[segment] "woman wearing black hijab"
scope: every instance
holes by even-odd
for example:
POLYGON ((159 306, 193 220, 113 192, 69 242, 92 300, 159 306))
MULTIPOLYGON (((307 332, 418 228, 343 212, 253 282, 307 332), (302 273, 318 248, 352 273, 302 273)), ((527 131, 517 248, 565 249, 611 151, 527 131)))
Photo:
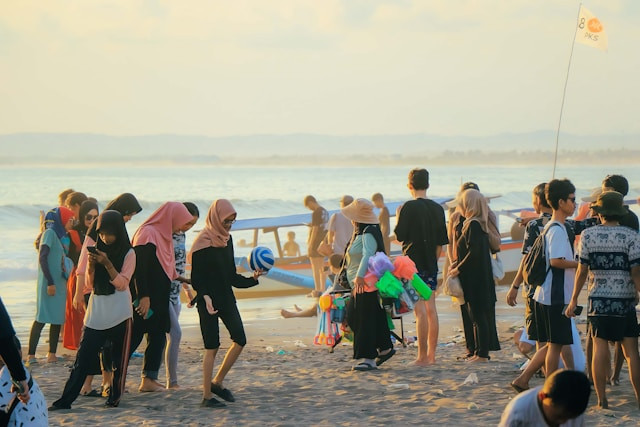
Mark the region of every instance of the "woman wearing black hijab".
MULTIPOLYGON (((76 270, 76 288, 73 302, 73 306, 77 311, 82 307, 86 309, 91 292, 91 288, 86 285, 85 274, 88 258, 87 246, 95 246, 98 240, 97 221, 94 221, 86 232, 83 242, 83 250, 81 251, 76 270)), ((107 204, 105 210, 112 210, 120 213, 125 223, 142 210, 142 208, 134 195, 130 193, 123 193, 107 204)), ((82 395, 95 396, 100 396, 100 390, 92 390, 91 383, 94 375, 100 375, 100 358, 96 356, 82 391, 82 395)), ((106 371, 102 370, 103 380, 103 392, 105 391, 106 385, 109 381, 109 374, 108 367, 106 371)), ((109 361, 108 352, 104 352, 103 357, 109 361)))
POLYGON ((96 244, 96 250, 88 255, 89 260, 85 278, 93 288, 88 305, 84 332, 71 374, 65 386, 62 397, 52 404, 50 410, 68 409, 80 392, 84 381, 96 356, 107 340, 110 341, 113 366, 113 378, 106 406, 114 407, 118 406, 125 382, 128 363, 132 321, 132 309, 129 283, 135 270, 136 258, 127 233, 122 215, 118 211, 107 210, 100 215, 96 223, 96 231, 99 238, 96 244))
MULTIPOLYGON (((142 208, 134 195, 130 193, 123 193, 107 204, 105 210, 111 210, 118 211, 122 216, 124 223, 128 222, 132 217, 142 211, 142 208)), ((76 292, 74 298, 74 308, 79 308, 82 304, 86 305, 87 301, 84 297, 84 275, 87 259, 86 249, 81 255, 78 264, 76 292)), ((97 241, 98 235, 95 220, 86 233, 85 242, 83 242, 83 247, 95 245, 97 241)), ((90 292, 87 290, 87 296, 90 292)))

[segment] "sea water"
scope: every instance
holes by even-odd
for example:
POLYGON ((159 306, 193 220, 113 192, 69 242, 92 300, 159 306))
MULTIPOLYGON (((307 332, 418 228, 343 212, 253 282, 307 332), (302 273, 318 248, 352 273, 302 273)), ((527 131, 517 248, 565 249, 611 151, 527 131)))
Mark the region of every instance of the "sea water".
MULTIPOLYGON (((170 200, 195 202, 201 212, 201 219, 187 235, 187 247, 193 242, 197 231, 202 228, 208 207, 215 198, 226 198, 232 201, 240 219, 277 216, 308 212, 301 203, 305 195, 312 194, 326 209, 337 209, 342 194, 368 198, 375 192, 381 192, 388 202, 404 201, 410 197, 407 187, 407 173, 414 165, 386 167, 299 167, 278 166, 255 167, 190 165, 124 166, 4 166, 0 172, 0 294, 12 317, 20 338, 25 339, 35 314, 35 291, 37 272, 37 254, 33 243, 39 229, 39 212, 55 207, 58 193, 65 188, 73 188, 98 199, 101 209, 118 194, 128 192, 135 194, 144 209, 127 224, 129 235, 162 203, 170 200)), ((475 181, 484 194, 501 194, 490 202, 493 210, 525 208, 531 205, 531 188, 551 178, 551 168, 542 166, 520 167, 490 166, 426 166, 430 173, 429 197, 451 197, 457 192, 462 182, 475 181)), ((613 165, 588 166, 559 168, 555 176, 568 178, 577 186, 577 197, 588 196, 607 174, 618 173, 627 177, 631 187, 628 199, 635 199, 640 191, 640 169, 636 167, 620 167, 613 165)), ((238 302, 247 321, 278 316, 278 309, 294 301, 290 298, 273 298, 238 302)), ((237 245, 241 239, 252 242, 252 231, 233 232, 237 256, 246 255, 250 249, 237 245)), ((308 232, 306 227, 293 227, 303 253, 308 232)), ((257 243, 275 248, 273 233, 259 233, 257 243)), ((195 323, 198 315, 184 310, 183 321, 195 323)), ((511 224, 502 222, 501 229, 508 230, 511 224)), ((281 240, 285 240, 287 228, 280 232, 281 240)))

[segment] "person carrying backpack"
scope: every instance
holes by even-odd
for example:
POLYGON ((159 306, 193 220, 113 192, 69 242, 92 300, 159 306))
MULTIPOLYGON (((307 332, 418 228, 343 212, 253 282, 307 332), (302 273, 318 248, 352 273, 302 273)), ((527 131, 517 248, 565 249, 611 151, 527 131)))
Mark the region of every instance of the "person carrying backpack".
MULTIPOLYGON (((523 274, 525 259, 531 252, 534 245, 551 219, 553 210, 547 201, 545 194, 546 181, 533 187, 532 198, 533 209, 539 214, 538 218, 532 220, 527 223, 522 244, 522 251, 523 257, 519 268, 507 293, 507 303, 514 308, 517 304, 517 299, 520 286, 523 286, 523 294, 525 298, 525 329, 530 339, 536 341, 536 354, 526 368, 510 385, 518 392, 529 389, 529 381, 544 365, 547 350, 545 342, 539 342, 535 319, 535 307, 536 303, 533 297, 537 288, 524 280, 523 274)), ((573 355, 569 346, 562 347, 562 358, 565 366, 572 366, 573 355)), ((574 233, 569 223, 565 221, 565 228, 571 242, 574 238, 574 233)), ((542 264, 543 283, 547 274, 546 255, 542 264)))
MULTIPOLYGON (((573 260, 573 245, 574 235, 572 229, 565 222, 566 218, 572 215, 575 209, 575 187, 567 180, 554 180, 547 184, 541 183, 533 189, 533 205, 536 212, 540 213, 540 217, 527 224, 522 251, 525 255, 507 296, 507 304, 515 306, 520 285, 524 283, 526 296, 525 325, 528 335, 537 342, 538 350, 526 369, 510 384, 518 393, 527 390, 529 380, 546 363, 549 347, 547 343, 559 340, 564 344, 572 344, 571 325, 562 314, 562 307, 567 303, 573 289, 573 277, 577 264, 573 260), (543 274, 544 280, 535 287, 523 280, 524 260, 528 253, 532 251, 541 232, 547 235, 540 243, 544 243, 545 264, 543 274), (564 335, 558 336, 554 333, 552 341, 547 326, 564 335), (553 322, 548 318, 551 312, 555 313, 553 322), (536 299, 536 292, 543 303, 536 299), (559 263, 566 268, 558 267, 559 263)), ((562 351, 564 365, 569 368, 573 368, 573 360, 569 346, 560 345, 558 341, 554 347, 554 351, 562 351)), ((551 362, 555 361, 555 371, 560 356, 553 353, 551 362)), ((553 371, 547 371, 548 376, 553 371)))

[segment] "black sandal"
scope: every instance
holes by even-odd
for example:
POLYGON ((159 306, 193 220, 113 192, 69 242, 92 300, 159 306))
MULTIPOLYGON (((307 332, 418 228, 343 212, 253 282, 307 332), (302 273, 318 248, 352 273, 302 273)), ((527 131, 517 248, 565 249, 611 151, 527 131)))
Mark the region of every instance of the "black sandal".
POLYGON ((209 398, 211 399, 203 399, 200 406, 202 407, 215 408, 219 408, 226 407, 225 403, 221 402, 214 398, 209 398))
POLYGON ((220 385, 212 383, 211 386, 211 392, 215 394, 221 398, 229 402, 233 402, 236 400, 235 399, 233 395, 229 389, 223 388, 220 385))
POLYGON ((379 366, 388 360, 393 356, 395 355, 396 351, 394 348, 391 348, 389 352, 385 354, 381 355, 378 356, 375 360, 377 366, 379 366))

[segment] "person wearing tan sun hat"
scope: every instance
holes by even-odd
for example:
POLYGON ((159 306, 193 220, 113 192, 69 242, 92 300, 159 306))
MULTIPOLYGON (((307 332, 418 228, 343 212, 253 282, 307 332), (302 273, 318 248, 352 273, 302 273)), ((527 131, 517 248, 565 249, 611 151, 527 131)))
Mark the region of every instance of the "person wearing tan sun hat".
POLYGON ((374 370, 395 354, 390 338, 390 332, 385 311, 380 302, 380 297, 376 287, 365 282, 364 278, 367 272, 369 258, 379 252, 385 252, 383 238, 380 229, 378 219, 373 210, 373 204, 367 199, 359 198, 340 210, 343 214, 352 221, 354 226, 354 235, 346 251, 346 268, 347 278, 353 290, 352 297, 349 302, 349 325, 354 333, 353 358, 358 361, 352 370, 361 371, 374 370))

